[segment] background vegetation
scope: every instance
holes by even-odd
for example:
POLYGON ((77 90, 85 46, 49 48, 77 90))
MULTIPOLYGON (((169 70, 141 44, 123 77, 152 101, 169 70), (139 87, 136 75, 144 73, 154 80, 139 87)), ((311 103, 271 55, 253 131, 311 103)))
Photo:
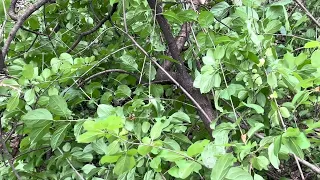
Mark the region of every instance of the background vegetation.
POLYGON ((304 1, 294 0, 269 1, 261 0, 208 1, 204 0, 14 0, 0 0, 0 19, 0 69, 2 73, 0 84, 0 104, 1 114, 0 133, 1 149, 0 179, 90 179, 94 180, 111 179, 140 179, 151 180, 178 179, 247 180, 276 179, 320 179, 319 136, 320 121, 319 89, 320 81, 319 2, 315 0, 304 1))

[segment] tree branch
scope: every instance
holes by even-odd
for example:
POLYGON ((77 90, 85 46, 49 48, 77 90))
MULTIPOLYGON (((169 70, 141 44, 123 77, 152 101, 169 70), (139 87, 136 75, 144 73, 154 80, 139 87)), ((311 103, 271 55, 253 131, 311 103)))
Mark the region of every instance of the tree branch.
POLYGON ((216 118, 216 113, 213 109, 211 102, 206 96, 201 94, 199 90, 193 87, 193 79, 187 71, 183 60, 180 56, 180 52, 175 39, 172 34, 169 24, 162 14, 162 10, 160 6, 156 4, 156 0, 147 0, 150 7, 154 12, 157 21, 168 45, 169 51, 173 59, 177 60, 181 63, 177 64, 177 70, 179 74, 176 79, 171 79, 172 77, 170 74, 163 70, 163 67, 159 67, 172 81, 176 83, 197 107, 198 108, 200 117, 204 123, 206 128, 210 132, 212 131, 210 127, 211 121, 216 118))
MULTIPOLYGON (((42 6, 48 2, 53 2, 50 0, 39 0, 33 4, 26 9, 24 13, 20 16, 16 17, 15 15, 14 18, 17 18, 16 22, 11 30, 7 39, 2 49, 2 54, 3 58, 0 60, 3 60, 3 62, 0 62, 0 70, 3 70, 4 66, 4 62, 5 58, 6 57, 9 50, 9 47, 15 36, 17 32, 22 26, 26 19, 42 6)), ((10 9, 14 7, 17 0, 13 0, 14 4, 12 2, 10 8, 10 9)))
POLYGON ((320 24, 316 19, 308 10, 299 0, 293 0, 303 9, 301 10, 305 11, 306 15, 319 27, 320 27, 320 24))
POLYGON ((116 72, 130 74, 132 74, 124 70, 120 69, 107 69, 109 70, 102 71, 92 75, 92 76, 89 77, 85 79, 78 84, 78 88, 79 87, 83 86, 86 82, 90 81, 90 80, 102 75, 109 73, 116 72))
POLYGON ((98 24, 91 29, 87 31, 81 33, 77 39, 67 51, 68 53, 74 50, 78 44, 79 44, 83 37, 84 37, 95 32, 96 31, 108 20, 111 20, 111 16, 114 14, 117 9, 117 7, 118 3, 114 3, 116 4, 113 4, 113 6, 111 10, 108 14, 108 15, 103 18, 98 24))

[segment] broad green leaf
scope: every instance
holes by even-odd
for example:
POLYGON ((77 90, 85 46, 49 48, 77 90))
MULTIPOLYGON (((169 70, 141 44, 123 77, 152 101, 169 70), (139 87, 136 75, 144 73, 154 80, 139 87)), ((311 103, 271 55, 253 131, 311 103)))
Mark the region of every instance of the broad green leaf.
POLYGON ((304 159, 304 154, 302 150, 297 143, 298 142, 295 142, 294 138, 283 138, 282 140, 284 144, 291 152, 292 153, 301 158, 304 159))
POLYGON ((119 129, 123 127, 124 125, 124 120, 120 117, 116 116, 112 115, 114 116, 110 116, 102 120, 97 121, 95 125, 94 124, 95 129, 105 129, 109 131, 111 131, 119 129))
POLYGON ((184 10, 179 12, 178 14, 177 12, 177 15, 182 22, 198 21, 197 20, 198 14, 193 10, 189 9, 188 10, 184 10))
POLYGON ((157 157, 153 158, 150 162, 150 167, 154 169, 156 170, 154 171, 160 172, 161 170, 161 158, 160 157, 157 157))
POLYGON ((282 117, 287 118, 291 117, 290 116, 290 113, 288 109, 285 107, 280 107, 279 109, 282 116, 282 117))
POLYGON ((257 156, 259 157, 254 157, 252 160, 252 165, 255 169, 260 170, 264 169, 267 170, 268 170, 269 160, 264 156, 257 156))
POLYGON ((46 122, 42 127, 38 127, 33 129, 29 135, 31 143, 34 143, 42 139, 44 136, 45 135, 49 132, 49 127, 50 129, 51 124, 50 122, 46 122))
POLYGON ((181 19, 180 19, 176 13, 170 10, 168 10, 162 13, 168 21, 175 22, 173 23, 181 24, 183 23, 181 19))
POLYGON ((189 156, 194 156, 200 154, 203 150, 207 144, 209 144, 210 141, 208 140, 200 140, 202 141, 198 141, 193 144, 190 146, 189 147, 187 150, 188 157, 189 156))
POLYGON ((225 154, 220 157, 219 158, 216 163, 214 167, 212 169, 211 176, 211 180, 223 180, 227 174, 230 168, 233 164, 235 160, 235 159, 232 154, 228 154, 230 153, 226 154, 225 154))
POLYGON ((133 168, 136 164, 136 162, 133 156, 124 155, 120 157, 117 162, 113 170, 113 171, 116 175, 120 175, 126 172, 127 172, 133 168))
POLYGON ((102 157, 100 161, 101 164, 110 163, 114 163, 118 161, 118 159, 122 156, 118 155, 106 155, 102 157))
POLYGON ((175 113, 170 116, 169 118, 171 121, 171 122, 175 123, 184 122, 182 121, 186 122, 191 123, 190 118, 187 114, 181 111, 179 111, 175 113))
POLYGON ((184 152, 180 151, 176 151, 162 150, 158 156, 159 157, 165 160, 166 161, 174 162, 185 158, 188 155, 184 152))
POLYGON ((307 42, 304 46, 304 48, 319 48, 320 46, 320 42, 318 41, 309 41, 311 42, 307 42))
POLYGON ((165 148, 177 151, 180 151, 180 145, 174 140, 169 138, 165 138, 163 142, 164 144, 164 146, 165 148))
POLYGON ((275 33, 279 31, 281 26, 282 26, 282 23, 278 20, 273 20, 271 21, 267 24, 267 25, 264 30, 266 33, 271 33, 271 34, 275 33))
POLYGON ((254 180, 263 180, 265 179, 261 176, 257 174, 254 174, 254 180))
POLYGON ((116 111, 115 107, 111 106, 113 105, 100 104, 99 106, 98 104, 97 113, 99 117, 107 117, 113 115, 117 114, 116 113, 116 111))
POLYGON ((68 106, 64 98, 58 95, 52 95, 54 96, 50 96, 48 107, 49 110, 54 114, 59 116, 68 117, 70 116, 72 112, 68 109, 68 106))
POLYGON ((23 67, 22 75, 27 79, 31 80, 33 78, 34 74, 34 68, 32 64, 28 64, 23 67))
POLYGON ((131 96, 131 89, 126 85, 120 85, 115 92, 115 96, 118 98, 127 98, 131 96))
POLYGON ((282 136, 277 136, 274 140, 274 154, 277 155, 278 155, 279 152, 281 148, 282 136))
POLYGON ((277 77, 274 72, 272 72, 268 74, 267 77, 267 82, 272 89, 276 88, 277 86, 277 77))
POLYGON ((242 102, 244 105, 255 110, 258 114, 263 114, 264 113, 264 109, 260 106, 255 104, 248 104, 244 102, 242 102))
POLYGON ((277 169, 279 169, 280 161, 278 157, 278 154, 275 153, 275 148, 274 143, 273 143, 269 145, 268 150, 268 157, 270 162, 273 166, 274 167, 277 169))
POLYGON ((223 15, 230 6, 227 2, 223 1, 221 2, 220 2, 216 4, 212 7, 210 11, 215 15, 213 16, 219 17, 223 15))
POLYGON ((253 180, 252 175, 251 177, 250 173, 243 169, 239 167, 231 167, 226 176, 226 179, 233 180, 253 180))
POLYGON ((196 172, 200 172, 198 171, 202 168, 200 164, 196 162, 192 161, 184 160, 180 160, 176 162, 177 165, 179 170, 178 171, 178 177, 182 179, 184 179, 188 177, 191 173, 196 172))
POLYGON ((86 132, 77 137, 77 142, 80 143, 88 143, 92 142, 100 137, 101 137, 105 134, 103 132, 91 131, 87 132, 86 132))
POLYGON ((220 60, 224 57, 225 53, 225 49, 226 47, 218 45, 215 50, 213 54, 214 59, 220 60))
POLYGON ((26 91, 24 95, 24 98, 27 104, 30 105, 34 103, 36 99, 36 97, 34 89, 30 89, 26 91))
POLYGON ((306 149, 310 148, 311 145, 309 140, 303 132, 301 132, 298 137, 297 137, 295 141, 296 141, 297 145, 302 149, 306 149))
POLYGON ((216 145, 212 142, 208 144, 201 153, 201 157, 204 165, 208 168, 213 168, 216 163, 217 159, 218 158, 214 155, 220 155, 216 148, 216 145))
POLYGON ((94 151, 99 154, 105 154, 107 153, 106 149, 107 151, 107 147, 106 143, 105 143, 103 138, 101 138, 96 141, 92 142, 92 144, 91 144, 94 151))
POLYGON ((35 124, 35 125, 40 122, 38 121, 48 121, 53 120, 53 117, 51 113, 46 109, 38 109, 30 111, 28 113, 23 116, 22 115, 22 120, 28 124, 32 125, 35 124))
POLYGON ((7 103, 6 109, 9 113, 10 112, 16 109, 19 103, 19 98, 20 94, 18 93, 14 93, 13 96, 10 97, 7 103))
POLYGON ((152 146, 143 145, 139 145, 138 148, 138 153, 143 156, 144 156, 151 152, 152 148, 152 146))
POLYGON ((152 139, 156 139, 159 138, 162 132, 163 127, 163 123, 160 122, 162 121, 157 121, 153 126, 151 129, 150 134, 150 135, 152 139))
POLYGON ((56 130, 53 134, 50 140, 50 144, 53 150, 55 150, 63 141, 66 135, 67 130, 70 124, 67 124, 63 126, 56 130))
POLYGON ((255 135, 253 134, 259 130, 264 127, 264 124, 260 123, 255 123, 253 127, 250 128, 247 134, 249 139, 251 137, 253 136, 251 135, 255 135))
POLYGON ((59 59, 62 61, 66 61, 70 63, 71 64, 73 64, 73 59, 71 55, 67 53, 62 53, 61 55, 60 53, 59 59))
POLYGON ((212 49, 208 49, 206 54, 207 55, 203 57, 202 60, 205 65, 211 65, 216 66, 216 62, 214 58, 212 49))
POLYGON ((130 55, 126 54, 125 54, 121 56, 120 59, 123 63, 125 65, 125 69, 127 69, 129 71, 134 71, 138 69, 138 65, 135 60, 135 58, 130 55))
POLYGON ((204 11, 200 12, 198 19, 198 22, 202 28, 208 28, 209 26, 213 24, 214 20, 214 16, 211 12, 207 11, 204 11))
POLYGON ((173 133, 175 134, 171 134, 173 138, 180 141, 188 144, 192 144, 192 142, 188 139, 189 138, 184 135, 185 134, 173 133))
POLYGON ((300 134, 300 130, 297 128, 289 127, 285 132, 283 135, 283 137, 298 137, 300 134))
POLYGON ((312 66, 316 68, 320 68, 320 59, 319 61, 320 57, 320 50, 317 50, 313 52, 311 56, 311 62, 312 66))

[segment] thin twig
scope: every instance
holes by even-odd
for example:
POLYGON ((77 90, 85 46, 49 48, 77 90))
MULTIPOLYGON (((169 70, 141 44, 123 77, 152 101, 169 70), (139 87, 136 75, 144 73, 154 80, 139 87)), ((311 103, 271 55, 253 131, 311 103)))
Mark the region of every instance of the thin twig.
POLYGON ((109 70, 102 71, 92 75, 89 77, 85 79, 78 84, 78 87, 82 87, 86 82, 90 81, 90 80, 102 75, 109 73, 116 72, 130 74, 132 74, 124 70, 120 69, 107 69, 109 70))
POLYGON ((81 33, 77 39, 67 51, 68 53, 74 50, 78 44, 79 44, 83 37, 84 37, 95 32, 96 31, 108 20, 110 20, 112 15, 114 14, 117 9, 117 7, 118 3, 115 3, 112 8, 110 12, 109 12, 107 16, 106 16, 95 26, 91 29, 87 31, 81 33))
MULTIPOLYGON (((76 168, 74 167, 69 159, 69 158, 66 157, 66 159, 71 168, 74 170, 77 175, 81 180, 85 180, 82 176, 77 170, 78 169, 74 169, 76 168)), ((59 152, 63 155, 63 154, 62 150, 58 147, 59 152)))

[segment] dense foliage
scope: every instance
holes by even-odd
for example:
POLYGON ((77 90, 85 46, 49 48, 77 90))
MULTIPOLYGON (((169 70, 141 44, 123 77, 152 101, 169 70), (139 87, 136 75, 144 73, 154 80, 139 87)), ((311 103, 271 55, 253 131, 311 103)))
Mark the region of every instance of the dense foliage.
MULTIPOLYGON (((319 135, 320 49, 317 26, 304 11, 291 0, 272 2, 261 0, 210 1, 206 2, 195 0, 184 1, 126 0, 66 0, 46 1, 25 19, 8 45, 14 28, 31 5, 41 1, 19 1, 13 9, 19 19, 15 21, 9 11, 15 1, 2 0, 0 14, 2 59, 7 64, 0 85, 1 128, 0 132, 1 148, 0 179, 90 179, 94 180, 111 179, 205 179, 252 180, 290 178, 295 179, 316 179, 320 178, 319 135)), ((305 5, 311 9, 311 14, 320 11, 307 1, 305 5)))

